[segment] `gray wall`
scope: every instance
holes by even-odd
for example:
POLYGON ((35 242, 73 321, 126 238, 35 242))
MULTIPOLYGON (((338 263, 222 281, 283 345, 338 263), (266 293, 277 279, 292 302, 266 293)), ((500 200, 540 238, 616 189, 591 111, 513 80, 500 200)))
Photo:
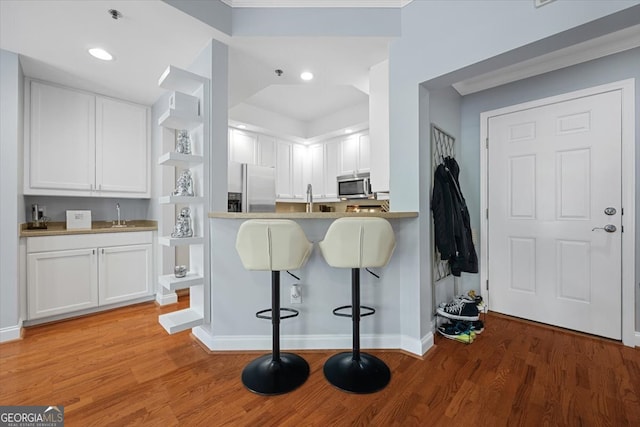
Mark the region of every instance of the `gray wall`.
POLYGON ((4 50, 0 50, 0 215, 0 340, 19 338, 19 329, 21 325, 20 312, 19 260, 18 245, 18 224, 23 210, 21 177, 23 122, 23 75, 19 62, 18 55, 4 50))
POLYGON ((40 206, 46 206, 46 215, 52 221, 66 221, 66 210, 91 210, 92 214, 92 221, 111 221, 117 219, 116 203, 120 203, 121 209, 121 219, 127 220, 146 219, 150 219, 149 211, 151 202, 150 199, 108 198, 74 197, 37 196, 24 196, 24 215, 19 216, 19 222, 26 222, 31 220, 31 205, 36 203, 40 206))
MULTIPOLYGON (((471 216, 472 228, 479 229, 480 217, 480 113, 494 109, 617 81, 632 78, 636 78, 636 118, 640 109, 640 48, 630 50, 570 67, 466 96, 461 100, 461 141, 459 155, 462 170, 466 173, 461 174, 461 185, 464 190, 471 216)), ((636 282, 640 281, 640 197, 636 198, 636 282)), ((640 187, 640 125, 640 121, 636 119, 636 192, 640 187)), ((464 277, 466 286, 480 290, 479 275, 469 275, 464 277)), ((636 291, 636 313, 640 312, 640 293, 636 291)), ((640 319, 636 317, 636 331, 640 330, 640 319)))

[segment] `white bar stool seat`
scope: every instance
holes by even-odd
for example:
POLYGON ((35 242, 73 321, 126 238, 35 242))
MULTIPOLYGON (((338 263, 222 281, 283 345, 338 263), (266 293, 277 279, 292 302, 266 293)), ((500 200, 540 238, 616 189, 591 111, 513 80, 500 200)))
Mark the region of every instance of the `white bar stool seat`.
POLYGON ((389 383, 391 375, 388 366, 380 359, 372 355, 360 352, 360 336, 359 323, 361 317, 375 314, 375 309, 360 305, 360 268, 383 267, 388 263, 395 248, 395 236, 390 223, 385 219, 377 217, 347 217, 338 219, 331 224, 323 240, 319 244, 323 257, 330 266, 340 268, 352 268, 352 306, 342 306, 333 310, 335 315, 352 318, 353 351, 336 354, 326 361, 323 368, 325 376, 332 385, 344 391, 356 393, 372 393, 381 390, 389 383), (351 308, 351 314, 344 314, 339 311, 351 308))
POLYGON ((242 382, 250 391, 264 395, 274 395, 281 394, 294 390, 305 382, 309 375, 309 364, 302 358, 294 353, 280 353, 280 320, 298 316, 299 312, 293 309, 280 307, 280 271, 299 269, 305 264, 311 253, 313 245, 308 240, 303 230, 296 222, 289 220, 249 220, 241 224, 237 234, 236 249, 246 270, 272 271, 271 309, 261 310, 256 313, 257 317, 272 320, 272 353, 260 357, 247 364, 242 373, 242 382), (292 313, 281 317, 281 311, 292 313))

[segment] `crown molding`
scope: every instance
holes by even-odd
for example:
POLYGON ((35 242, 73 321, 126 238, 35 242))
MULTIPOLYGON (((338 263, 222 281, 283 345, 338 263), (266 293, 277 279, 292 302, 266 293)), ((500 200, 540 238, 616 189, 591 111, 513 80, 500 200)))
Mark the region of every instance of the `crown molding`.
POLYGON ((401 8, 414 0, 220 0, 224 3, 233 8, 401 8))
POLYGON ((640 24, 631 27, 549 53, 481 75, 455 83, 451 85, 463 96, 509 83, 549 72, 635 48, 640 46, 640 24))

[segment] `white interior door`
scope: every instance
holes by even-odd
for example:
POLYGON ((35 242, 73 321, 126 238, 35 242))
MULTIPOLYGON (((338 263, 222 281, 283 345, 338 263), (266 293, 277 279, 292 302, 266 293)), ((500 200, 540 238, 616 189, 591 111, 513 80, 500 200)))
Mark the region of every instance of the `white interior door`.
POLYGON ((615 90, 488 118, 488 273, 491 310, 536 321, 616 339, 621 339, 621 222, 621 91, 615 90), (604 231, 604 225, 612 225, 616 230, 604 231))

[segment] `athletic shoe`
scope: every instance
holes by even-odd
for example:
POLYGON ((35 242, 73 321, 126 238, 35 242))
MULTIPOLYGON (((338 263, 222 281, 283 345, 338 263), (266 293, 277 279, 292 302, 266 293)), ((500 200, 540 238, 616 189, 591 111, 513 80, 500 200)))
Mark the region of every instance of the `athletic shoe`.
POLYGON ((471 322, 471 331, 476 332, 474 333, 479 334, 483 332, 484 330, 484 325, 483 321, 479 320, 477 321, 475 321, 471 322))
POLYGON ((478 309, 474 303, 467 303, 462 300, 455 300, 447 304, 442 304, 437 310, 437 314, 454 320, 475 321, 479 320, 479 314, 478 309))
POLYGON ((445 324, 438 326, 437 331, 446 338, 461 342, 468 344, 473 342, 473 338, 471 334, 462 332, 461 330, 454 325, 450 324, 445 324))

